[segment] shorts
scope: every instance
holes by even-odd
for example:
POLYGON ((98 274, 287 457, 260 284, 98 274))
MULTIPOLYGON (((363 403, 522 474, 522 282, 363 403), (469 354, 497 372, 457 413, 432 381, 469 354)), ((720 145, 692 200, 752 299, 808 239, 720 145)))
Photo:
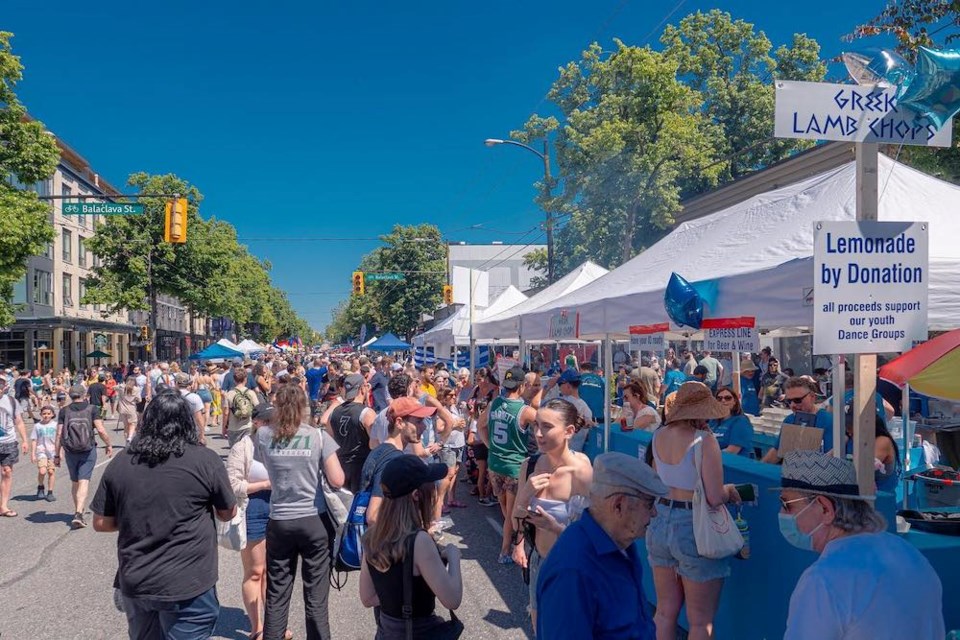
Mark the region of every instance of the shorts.
POLYGON ((263 490, 249 495, 249 500, 246 508, 245 515, 246 536, 248 544, 252 544, 260 541, 266 539, 266 531, 269 518, 269 510, 271 490, 263 490))
POLYGON ((18 411, 18 415, 22 415, 28 413, 30 410, 30 398, 22 398, 20 399, 16 399, 16 402, 18 411))
POLYGON ((198 389, 197 394, 200 398, 204 404, 212 403, 213 398, 210 390, 206 389, 198 389))
POLYGON ((11 467, 19 461, 20 450, 20 446, 16 440, 12 442, 0 444, 0 466, 6 466, 11 467))
POLYGON ((528 612, 533 613, 537 612, 537 603, 536 594, 539 572, 542 560, 535 547, 528 556, 528 566, 527 570, 528 576, 528 591, 529 599, 528 612))
POLYGON ((453 468, 460 464, 464 447, 459 447, 457 448, 444 448, 440 450, 439 455, 440 462, 444 464, 449 468, 453 468))
POLYGON ((65 451, 65 459, 67 466, 70 479, 73 483, 82 480, 90 480, 96 463, 97 455, 97 449, 93 448, 87 452, 74 453, 69 451, 65 451))
POLYGON ((125 409, 121 409, 119 412, 119 418, 121 423, 125 425, 132 423, 136 424, 138 419, 137 414, 135 410, 125 409))
POLYGON ((493 472, 489 472, 488 476, 492 488, 493 494, 499 498, 504 492, 516 494, 518 489, 518 478, 507 476, 493 472))
POLYGON ((646 544, 649 562, 652 567, 673 567, 681 577, 697 582, 703 582, 728 577, 731 573, 729 558, 713 559, 703 557, 698 554, 693 527, 693 509, 670 507, 657 503, 657 514, 651 521, 646 532, 646 544))
POLYGON ((474 453, 474 458, 478 461, 487 461, 489 456, 489 450, 487 446, 481 442, 471 445, 474 453))

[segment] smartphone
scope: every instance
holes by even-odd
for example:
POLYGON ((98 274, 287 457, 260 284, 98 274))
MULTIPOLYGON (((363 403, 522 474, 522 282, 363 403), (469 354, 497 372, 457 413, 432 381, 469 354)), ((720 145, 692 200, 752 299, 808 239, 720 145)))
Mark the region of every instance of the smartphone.
POLYGON ((734 486, 739 495, 743 503, 755 505, 757 504, 758 487, 756 484, 751 484, 739 484, 734 486))

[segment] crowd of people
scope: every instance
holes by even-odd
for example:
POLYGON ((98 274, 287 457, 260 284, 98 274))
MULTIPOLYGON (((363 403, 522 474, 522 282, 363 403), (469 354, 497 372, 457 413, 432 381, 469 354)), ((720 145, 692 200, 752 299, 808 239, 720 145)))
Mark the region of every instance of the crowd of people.
MULTIPOLYGON (((94 530, 118 533, 117 602, 127 616, 130 638, 202 638, 211 635, 218 616, 216 544, 230 526, 243 528, 241 593, 253 640, 292 638, 287 627, 294 580, 301 574, 307 638, 330 638, 328 595, 351 499, 364 495, 360 602, 372 609, 381 639, 457 637, 464 627, 455 614, 464 594, 460 550, 444 534, 456 509, 499 506, 503 524, 497 563, 518 566, 517 577, 528 585, 529 614, 538 638, 676 638, 680 612, 685 606, 690 638, 710 638, 724 581, 730 574, 730 558, 707 558, 698 552, 693 513, 696 492, 714 509, 742 500, 735 486, 724 482, 722 452, 754 458, 756 451, 748 407, 763 406, 770 397, 793 410, 787 421, 813 415, 812 426, 824 429, 822 451, 781 453, 779 441, 762 459, 784 465, 779 529, 789 544, 823 554, 804 574, 791 599, 786 637, 891 637, 876 630, 903 629, 901 637, 942 638, 937 575, 919 552, 889 533, 869 497, 860 495, 852 463, 832 456, 830 407, 817 408, 820 389, 815 378, 782 375, 769 350, 741 362, 742 394, 729 385, 729 369, 709 352, 669 351, 663 360, 649 355, 613 374, 621 429, 654 432, 645 460, 612 451, 589 459, 583 448, 606 403, 604 374, 571 358, 549 376, 518 366, 455 370, 385 357, 312 355, 301 359, 276 354, 186 368, 170 361, 58 375, 16 374, 14 385, 0 375, 0 516, 17 517, 8 504, 13 464, 28 451, 39 472, 37 497, 52 501, 55 470, 63 456, 70 472, 75 528, 86 527, 85 506, 100 437, 113 455, 103 419, 117 417, 127 444, 106 469, 91 504, 94 530), (923 598, 905 593, 900 581, 906 566, 929 585, 923 598), (644 564, 652 568, 657 605, 652 611, 641 586, 644 564), (225 465, 206 442, 217 435, 231 447, 225 465), (875 587, 868 592, 851 586, 867 579, 875 587), (645 558, 633 543, 646 541, 645 558), (452 614, 438 614, 436 600, 452 614)), ((878 486, 899 474, 896 447, 880 419, 886 407, 878 401, 878 486)))

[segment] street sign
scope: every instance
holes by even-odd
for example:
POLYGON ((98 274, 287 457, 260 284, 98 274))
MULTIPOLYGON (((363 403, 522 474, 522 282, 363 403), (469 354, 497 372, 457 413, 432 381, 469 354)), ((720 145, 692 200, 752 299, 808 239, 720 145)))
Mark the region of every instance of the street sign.
POLYGON ((62 215, 140 215, 144 213, 144 205, 137 203, 89 203, 83 202, 79 203, 67 202, 62 203, 62 215))
POLYGON ((844 84, 791 81, 775 81, 775 137, 780 138, 791 138, 853 142, 871 142, 940 147, 950 147, 952 139, 952 121, 939 129, 907 108, 899 106, 896 87, 887 88, 844 84))
POLYGON ((929 271, 928 246, 929 224, 925 222, 831 221, 814 223, 814 354, 875 353, 908 351, 916 341, 926 340, 928 336, 927 315, 929 271))
POLYGON ((401 281, 405 280, 405 275, 401 273, 366 273, 365 277, 367 281, 401 281))

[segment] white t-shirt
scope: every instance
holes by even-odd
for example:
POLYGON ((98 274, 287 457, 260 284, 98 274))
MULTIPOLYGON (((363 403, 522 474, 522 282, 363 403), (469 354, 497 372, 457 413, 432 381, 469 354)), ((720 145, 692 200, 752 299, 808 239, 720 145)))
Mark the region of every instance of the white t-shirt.
POLYGON ((187 401, 191 409, 191 413, 201 412, 202 413, 204 409, 204 404, 201 398, 197 394, 186 389, 181 388, 179 390, 181 394, 187 401))
POLYGON ((650 432, 656 431, 656 430, 660 425, 660 413, 648 405, 644 405, 636 415, 632 416, 631 420, 635 425, 637 418, 644 416, 653 416, 656 420, 651 424, 643 429, 650 432))
POLYGON ((561 398, 568 401, 576 407, 579 414, 584 420, 587 425, 591 425, 594 421, 592 412, 588 405, 581 398, 568 395, 566 395, 561 398))
POLYGON ((11 396, 4 394, 0 396, 0 444, 16 443, 17 439, 15 427, 16 413, 15 402, 11 396))
POLYGON ((801 576, 790 599, 785 640, 805 640, 813 638, 843 638, 847 640, 873 640, 877 638, 909 638, 913 640, 938 640, 946 637, 943 613, 942 587, 939 577, 928 561, 913 545, 888 532, 852 535, 829 542, 821 555, 801 576))
MULTIPOLYGON (((462 448, 465 446, 465 438, 464 431, 460 429, 453 429, 443 444, 443 448, 449 449, 462 448)), ((455 405, 448 408, 455 420, 461 418, 461 414, 455 405)))
POLYGON ((33 428, 31 435, 31 440, 37 441, 37 456, 51 458, 55 457, 55 443, 57 423, 55 419, 48 423, 36 423, 33 428))
POLYGON ((370 434, 370 439, 375 440, 382 444, 389 437, 389 423, 387 419, 386 414, 388 408, 384 408, 377 415, 371 427, 370 434))

